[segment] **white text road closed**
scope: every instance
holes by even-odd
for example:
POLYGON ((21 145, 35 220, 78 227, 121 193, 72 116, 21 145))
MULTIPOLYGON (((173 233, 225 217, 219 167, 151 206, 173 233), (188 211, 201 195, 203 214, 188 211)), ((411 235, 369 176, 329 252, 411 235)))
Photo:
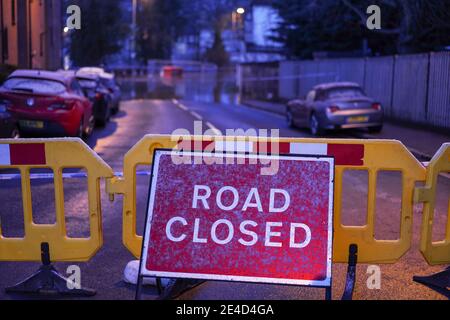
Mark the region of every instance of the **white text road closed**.
MULTIPOLYGON (((157 150, 155 156, 143 252, 141 272, 143 276, 205 279, 329 286, 331 277, 332 219, 334 166, 332 158, 274 156, 272 160, 278 159, 280 169, 275 176, 260 175, 261 165, 248 161, 225 164, 177 164, 172 161, 173 154, 182 152, 194 157, 215 157, 210 155, 193 152, 157 150)), ((267 155, 245 155, 227 154, 226 157, 259 158, 272 158, 267 155)))

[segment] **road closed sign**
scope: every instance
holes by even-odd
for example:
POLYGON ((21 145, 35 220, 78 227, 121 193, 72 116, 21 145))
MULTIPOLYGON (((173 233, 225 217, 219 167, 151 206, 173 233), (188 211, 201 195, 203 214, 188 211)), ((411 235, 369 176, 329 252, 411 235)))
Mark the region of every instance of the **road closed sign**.
POLYGON ((148 277, 181 278, 320 286, 331 286, 334 164, 333 158, 325 157, 279 156, 242 154, 220 154, 183 151, 157 150, 154 155, 153 172, 150 189, 141 263, 141 276, 148 277), (268 175, 260 174, 266 161, 277 161, 277 173, 268 175), (193 161, 176 161, 181 156, 193 161))

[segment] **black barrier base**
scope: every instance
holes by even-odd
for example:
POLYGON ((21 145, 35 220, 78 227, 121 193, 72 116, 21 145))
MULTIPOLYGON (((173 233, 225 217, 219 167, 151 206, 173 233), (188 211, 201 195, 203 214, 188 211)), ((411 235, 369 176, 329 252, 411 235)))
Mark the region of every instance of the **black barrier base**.
POLYGON ((348 268, 347 271, 346 282, 344 292, 342 298, 342 300, 352 300, 355 285, 356 273, 357 258, 358 250, 358 246, 354 244, 352 244, 349 248, 348 268))
MULTIPOLYGON (((164 289, 161 283, 161 278, 156 278, 156 285, 159 296, 158 300, 169 300, 176 299, 184 293, 204 283, 206 281, 191 279, 172 279, 164 289)), ((347 271, 345 289, 341 300, 352 300, 355 285, 358 247, 358 245, 352 244, 349 248, 348 268, 347 271)), ((136 300, 141 300, 142 296, 143 276, 139 276, 136 291, 136 300)), ((332 286, 325 287, 326 290, 325 295, 325 300, 332 300, 332 286)))
POLYGON ((41 258, 43 264, 37 272, 25 280, 14 286, 5 289, 5 292, 9 294, 31 294, 54 295, 81 296, 86 297, 93 296, 97 293, 95 290, 82 288, 76 289, 69 289, 68 284, 72 283, 57 272, 51 263, 50 259, 49 244, 47 243, 41 243, 41 258))
POLYGON ((447 269, 439 273, 429 276, 413 276, 413 280, 428 287, 450 299, 450 266, 447 269))
MULTIPOLYGON (((166 287, 163 287, 160 278, 156 278, 156 285, 159 297, 158 296, 158 300, 172 300, 177 298, 186 292, 200 285, 206 281, 201 280, 187 279, 171 279, 166 287)), ((143 281, 144 277, 139 276, 137 286, 135 300, 141 300, 142 296, 142 291, 143 281)))
POLYGON ((163 289, 160 294, 158 300, 172 300, 177 298, 186 292, 191 290, 205 282, 205 281, 190 279, 179 279, 175 280, 171 280, 168 285, 168 286, 163 289))

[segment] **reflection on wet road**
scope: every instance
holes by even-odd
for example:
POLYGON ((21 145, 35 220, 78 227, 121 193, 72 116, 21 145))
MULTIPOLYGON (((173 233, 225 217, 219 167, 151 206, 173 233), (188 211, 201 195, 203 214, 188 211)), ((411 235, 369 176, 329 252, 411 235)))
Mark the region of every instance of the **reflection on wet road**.
POLYGON ((210 71, 190 73, 186 73, 181 76, 175 77, 160 76, 159 74, 155 74, 139 79, 132 80, 124 79, 120 80, 120 84, 123 92, 123 99, 127 100, 140 99, 180 99, 200 102, 211 103, 238 104, 239 100, 238 89, 236 85, 236 75, 233 69, 219 72, 215 71, 210 71))

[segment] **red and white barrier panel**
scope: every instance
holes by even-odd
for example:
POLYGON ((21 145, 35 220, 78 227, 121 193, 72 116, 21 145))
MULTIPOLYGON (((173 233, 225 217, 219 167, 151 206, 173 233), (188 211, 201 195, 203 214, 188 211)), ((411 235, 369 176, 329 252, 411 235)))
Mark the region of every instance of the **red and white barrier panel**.
POLYGON ((203 141, 183 140, 178 143, 178 149, 188 151, 227 152, 263 153, 265 154, 304 155, 330 156, 335 158, 336 165, 363 166, 364 162, 365 148, 364 144, 338 144, 316 143, 280 143, 276 146, 272 146, 271 143, 243 141, 203 141))
POLYGON ((45 144, 0 144, 0 165, 3 166, 28 165, 45 165, 46 163, 45 144))

